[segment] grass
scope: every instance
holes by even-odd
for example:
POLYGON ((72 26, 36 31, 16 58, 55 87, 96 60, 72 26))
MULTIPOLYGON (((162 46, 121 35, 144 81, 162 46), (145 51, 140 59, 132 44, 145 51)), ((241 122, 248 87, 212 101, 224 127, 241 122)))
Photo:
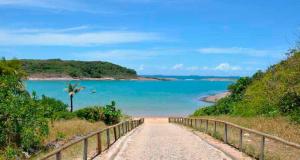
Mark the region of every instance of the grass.
MULTIPOLYGON (((287 118, 281 117, 273 117, 275 118, 261 116, 257 117, 241 117, 219 116, 201 116, 201 118, 215 119, 229 122, 248 128, 263 132, 268 134, 273 135, 292 142, 300 143, 300 125, 295 124, 291 124, 287 118)), ((292 147, 287 146, 273 140, 266 138, 265 153, 265 159, 282 159, 291 160, 295 158, 300 155, 300 150, 292 147)), ((259 152, 261 137, 257 135, 243 131, 243 151, 255 158, 259 158, 259 152)), ((239 129, 233 128, 235 127, 228 126, 228 144, 238 148, 239 144, 239 129)), ((224 125, 217 123, 217 133, 213 133, 213 123, 209 123, 208 128, 208 134, 209 134, 218 139, 223 140, 224 130, 224 125)), ((196 127, 201 131, 205 131, 205 127, 204 122, 202 125, 196 127)))
MULTIPOLYGON (((52 125, 51 123, 50 134, 44 142, 44 146, 51 142, 62 145, 67 143, 73 140, 74 138, 86 135, 91 132, 99 130, 108 127, 102 122, 98 122, 92 123, 88 121, 84 120, 77 119, 73 119, 69 120, 55 121, 52 125)), ((75 159, 82 159, 83 149, 83 141, 62 151, 62 159, 70 160, 75 159)), ((88 138, 88 157, 90 158, 94 156, 97 152, 97 135, 88 138)), ((105 131, 101 133, 101 148, 103 152, 108 146, 107 143, 107 137, 105 131)), ((114 135, 113 128, 109 129, 110 139, 110 145, 114 143, 115 140, 114 135)), ((49 150, 43 152, 32 158, 33 159, 39 159, 51 151, 49 150)), ((120 127, 120 133, 117 126, 116 131, 117 137, 119 137, 124 133, 120 127)), ((122 117, 122 120, 127 120, 130 118, 126 116, 127 117, 122 117)), ((49 159, 55 159, 55 156, 53 156, 49 159)))
POLYGON ((102 122, 95 122, 93 123, 85 120, 77 119, 72 119, 70 120, 66 120, 56 121, 52 124, 50 124, 50 133, 46 140, 45 138, 44 144, 46 144, 50 142, 55 141, 59 138, 61 138, 58 136, 63 135, 63 140, 68 140, 74 137, 75 136, 80 136, 85 135, 93 131, 95 131, 106 127, 106 125, 102 122))
POLYGON ((253 117, 242 117, 222 116, 200 116, 203 118, 215 119, 229 122, 248 128, 263 132, 272 135, 276 136, 291 142, 300 143, 300 125, 291 123, 286 117, 265 117, 261 116, 253 117))
MULTIPOLYGON (((66 120, 56 121, 49 125, 50 127, 50 132, 49 136, 45 139, 43 143, 45 146, 50 143, 55 143, 61 145, 65 144, 69 142, 75 138, 78 137, 86 135, 91 132, 101 129, 105 128, 107 126, 102 122, 95 122, 93 123, 85 120, 77 119, 72 119, 70 120, 66 120)), ((81 142, 63 151, 62 158, 69 159, 65 157, 73 158, 82 155, 82 151, 83 143, 81 142)), ((89 151, 94 148, 95 151, 96 149, 96 140, 95 136, 89 139, 89 144, 90 148, 89 151)), ((50 150, 41 153, 36 156, 35 156, 31 159, 38 159, 50 152, 50 150)), ((103 134, 102 133, 103 140, 105 135, 103 134)), ((104 141, 103 144, 104 146, 104 141)))

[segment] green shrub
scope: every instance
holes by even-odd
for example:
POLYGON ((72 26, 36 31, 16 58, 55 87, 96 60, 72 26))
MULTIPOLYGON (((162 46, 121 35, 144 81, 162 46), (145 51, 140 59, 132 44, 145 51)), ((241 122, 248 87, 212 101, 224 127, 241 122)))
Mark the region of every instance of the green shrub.
POLYGON ((112 101, 110 105, 106 105, 103 109, 104 121, 105 123, 111 125, 111 124, 115 124, 119 122, 122 114, 121 115, 121 111, 114 106, 116 105, 114 101, 112 101))
POLYGON ((279 107, 281 114, 289 116, 292 121, 298 123, 300 123, 300 96, 297 92, 291 91, 293 92, 288 92, 280 99, 280 103, 279 107))
POLYGON ((67 137, 66 136, 63 132, 58 132, 56 136, 56 140, 58 141, 63 140, 67 137))
POLYGON ((82 119, 88 120, 91 121, 98 121, 102 120, 104 116, 103 113, 103 107, 97 106, 93 106, 91 107, 83 108, 76 111, 75 112, 76 116, 82 119))
POLYGON ((42 95, 42 98, 39 100, 41 104, 44 108, 44 117, 54 119, 59 118, 56 113, 68 112, 68 105, 59 100, 42 95))
MULTIPOLYGON (((4 151, 3 156, 4 154, 3 158, 5 158, 7 160, 13 160, 17 159, 18 156, 19 158, 20 152, 20 151, 14 147, 10 146, 7 146, 4 151)), ((0 158, 1 160, 1 156, 0 158)))
MULTIPOLYGON (((39 148, 43 139, 47 136, 49 132, 48 123, 48 119, 44 117, 44 108, 39 101, 35 96, 31 97, 29 93, 25 90, 22 81, 23 75, 24 75, 22 70, 20 70, 20 64, 16 61, 8 61, 2 60, 0 63, 0 125, 0 147, 5 148, 9 146, 15 146, 27 152, 31 152, 39 148)), ((8 153, 12 153, 9 148, 8 153)))
POLYGON ((65 111, 62 111, 54 113, 54 119, 59 120, 67 120, 72 119, 76 117, 76 114, 73 112, 65 111))
POLYGON ((298 93, 294 92, 288 92, 280 99, 280 103, 279 108, 282 114, 287 115, 288 115, 299 110, 300 110, 300 95, 298 93))
POLYGON ((236 81, 237 82, 233 84, 228 87, 228 88, 231 92, 234 95, 238 95, 243 94, 248 85, 251 84, 252 81, 251 78, 247 77, 242 77, 236 81))

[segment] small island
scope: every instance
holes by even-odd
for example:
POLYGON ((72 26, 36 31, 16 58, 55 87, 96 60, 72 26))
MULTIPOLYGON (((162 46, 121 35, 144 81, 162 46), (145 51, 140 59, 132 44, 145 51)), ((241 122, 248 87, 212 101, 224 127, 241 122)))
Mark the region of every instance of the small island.
POLYGON ((85 61, 65 60, 57 59, 39 60, 21 59, 23 69, 28 73, 28 80, 130 80, 153 81, 168 81, 172 79, 164 78, 146 77, 138 76, 135 70, 131 69, 115 64, 109 62, 99 61, 85 61))

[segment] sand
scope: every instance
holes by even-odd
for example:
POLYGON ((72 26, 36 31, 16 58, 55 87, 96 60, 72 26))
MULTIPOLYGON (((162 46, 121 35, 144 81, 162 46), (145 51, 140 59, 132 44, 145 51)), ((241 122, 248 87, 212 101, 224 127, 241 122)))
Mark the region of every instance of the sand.
POLYGON ((215 103, 222 98, 229 96, 231 93, 232 92, 226 91, 227 92, 220 93, 213 95, 207 96, 199 99, 202 101, 211 103, 215 103))
POLYGON ((120 139, 106 152, 102 155, 95 159, 103 159, 126 160, 135 160, 139 159, 146 160, 228 160, 233 159, 222 151, 218 149, 187 128, 180 125, 168 123, 168 118, 146 118, 144 124, 120 139))

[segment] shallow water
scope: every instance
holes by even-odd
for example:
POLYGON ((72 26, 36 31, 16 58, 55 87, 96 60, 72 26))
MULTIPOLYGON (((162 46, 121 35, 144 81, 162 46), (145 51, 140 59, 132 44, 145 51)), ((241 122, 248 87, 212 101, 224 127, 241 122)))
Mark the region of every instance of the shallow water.
MULTIPOLYGON (((87 88, 74 96, 74 110, 90 105, 102 105, 110 103, 112 100, 116 101, 118 107, 121 108, 124 113, 136 116, 169 116, 188 115, 201 106, 210 105, 207 103, 199 101, 199 98, 203 96, 225 91, 228 85, 232 83, 227 81, 217 81, 195 80, 160 81, 129 81, 126 80, 122 81, 77 81, 73 83, 79 82, 81 85, 87 88)), ((41 94, 59 99, 69 104, 69 99, 68 95, 64 90, 64 89, 69 81, 27 81, 25 82, 27 89, 31 92, 36 91, 38 95, 43 95, 41 94)))

